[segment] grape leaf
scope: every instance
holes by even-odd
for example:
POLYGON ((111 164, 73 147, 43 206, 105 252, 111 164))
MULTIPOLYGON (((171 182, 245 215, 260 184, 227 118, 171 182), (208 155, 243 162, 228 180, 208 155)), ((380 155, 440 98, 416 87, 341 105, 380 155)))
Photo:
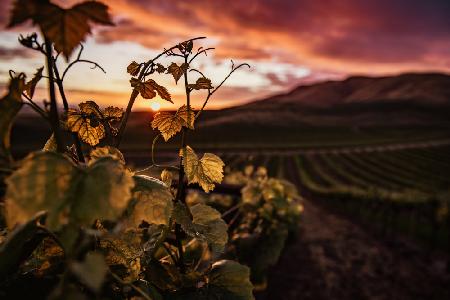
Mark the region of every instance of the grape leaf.
POLYGON ((98 125, 95 127, 91 125, 91 118, 82 112, 74 109, 69 109, 67 112, 67 125, 70 131, 77 133, 80 139, 84 142, 92 146, 97 145, 105 136, 105 129, 103 125, 99 123, 95 124, 98 125))
POLYGON ((246 266, 240 264, 234 261, 228 260, 221 260, 213 264, 208 276, 208 299, 238 300, 249 300, 254 299, 252 291, 253 287, 250 281, 250 269, 246 266))
POLYGON ((156 71, 160 74, 165 72, 166 70, 166 69, 162 64, 158 63, 156 65, 156 71))
POLYGON ((56 50, 64 55, 68 59, 75 47, 85 40, 86 35, 91 32, 90 22, 106 25, 113 25, 109 15, 107 6, 97 1, 88 1, 75 5, 68 9, 64 9, 48 1, 18 0, 14 4, 10 21, 9 27, 15 26, 27 20, 31 19, 35 25, 38 25, 46 38, 53 42, 56 50))
POLYGON ((211 89, 213 88, 211 84, 211 80, 207 78, 203 77, 199 77, 201 78, 198 78, 195 84, 189 84, 188 86, 192 89, 198 90, 203 89, 211 89))
POLYGON ((133 176, 136 184, 133 193, 133 202, 135 203, 129 218, 131 223, 136 227, 137 227, 144 221, 150 224, 158 224, 168 225, 173 209, 173 202, 172 204, 173 197, 168 188, 164 184, 164 183, 156 179, 146 176, 133 176))
POLYGON ((81 112, 87 115, 92 115, 98 118, 102 118, 102 113, 98 105, 93 101, 87 101, 79 104, 79 108, 81 112))
POLYGON ((90 156, 91 160, 89 161, 89 165, 90 164, 103 157, 110 157, 121 162, 125 164, 125 160, 123 154, 117 148, 110 146, 106 146, 104 147, 98 147, 94 149, 90 152, 90 156))
POLYGON ((141 65, 134 61, 133 61, 128 65, 127 70, 127 71, 130 75, 134 76, 137 76, 139 73, 141 66, 141 65))
POLYGON ((70 192, 74 192, 71 188, 77 182, 70 182, 76 178, 77 171, 72 162, 62 155, 54 152, 37 152, 29 155, 22 161, 21 165, 11 176, 6 179, 7 189, 5 200, 6 219, 9 229, 18 223, 24 223, 30 219, 38 212, 43 210, 48 211, 47 223, 50 229, 56 229, 67 223, 67 212, 62 209, 64 203, 68 200, 70 192))
POLYGON ((10 80, 8 92, 0 101, 0 159, 0 163, 3 161, 10 163, 12 159, 10 151, 10 134, 13 120, 22 107, 23 103, 21 98, 21 94, 24 88, 24 81, 23 77, 17 77, 10 80))
POLYGON ((192 50, 193 46, 193 42, 191 39, 190 41, 186 41, 179 44, 178 47, 179 50, 184 53, 190 53, 192 50))
POLYGON ((88 287, 93 291, 97 293, 99 292, 104 282, 108 269, 108 267, 102 254, 94 252, 89 252, 85 258, 82 262, 73 262, 70 266, 71 271, 84 285, 88 287))
POLYGON ((173 176, 172 172, 166 169, 164 169, 161 173, 161 179, 164 183, 166 186, 170 188, 172 183, 173 177, 173 176))
POLYGON ((77 167, 64 155, 53 152, 34 152, 24 159, 21 166, 6 179, 7 189, 5 200, 6 220, 10 228, 16 224, 25 222, 38 212, 44 210, 48 212, 47 225, 51 230, 58 230, 63 225, 70 223, 89 226, 97 219, 115 219, 123 212, 131 196, 131 190, 134 185, 131 172, 127 170, 123 164, 110 157, 104 157, 85 167, 81 166, 77 167))
POLYGON ((42 77, 42 75, 44 67, 40 67, 42 68, 39 68, 30 81, 25 84, 25 91, 30 98, 33 98, 35 90, 35 87, 42 77))
POLYGON ((172 64, 168 67, 167 72, 168 74, 172 74, 172 76, 174 77, 176 84, 178 81, 184 73, 188 68, 188 64, 187 63, 183 63, 179 66, 175 63, 170 63, 172 64))
POLYGON ((131 197, 131 190, 134 186, 132 174, 122 163, 110 157, 103 157, 91 164, 82 172, 81 183, 77 188, 76 193, 76 205, 71 206, 70 218, 78 224, 90 225, 97 219, 104 220, 102 219, 114 220, 122 214, 126 207, 131 197))
POLYGON ((141 95, 144 99, 151 99, 155 97, 157 93, 161 98, 170 102, 173 103, 171 99, 171 95, 169 93, 166 88, 156 83, 154 80, 150 79, 144 82, 142 82, 135 78, 132 78, 130 81, 132 87, 133 87, 139 91, 141 95))
POLYGON ((55 152, 57 151, 57 147, 56 140, 54 136, 54 134, 52 134, 45 144, 42 150, 45 151, 51 151, 55 152))
POLYGON ((120 121, 124 113, 123 109, 116 107, 110 106, 104 109, 103 116, 104 118, 116 121, 120 121))
POLYGON ((189 184, 194 183, 198 183, 203 189, 207 193, 214 189, 215 183, 221 183, 223 178, 223 170, 224 164, 222 160, 217 156, 213 154, 209 153, 205 153, 200 161, 192 148, 186 145, 186 149, 180 151, 180 155, 183 156, 183 164, 184 168, 189 184))
POLYGON ((140 257, 142 253, 141 235, 137 232, 129 230, 117 236, 110 236, 100 239, 100 249, 105 254, 106 262, 113 270, 118 269, 122 271, 120 274, 124 281, 128 282, 132 282, 138 279, 141 271, 141 266, 140 257))
POLYGON ((186 105, 184 105, 179 108, 175 114, 168 112, 160 112, 156 113, 152 122, 152 128, 155 129, 157 128, 161 133, 165 141, 167 141, 173 136, 180 131, 183 125, 184 126, 194 130, 195 113, 190 109, 188 110, 186 105))
POLYGON ((197 204, 191 207, 189 211, 185 204, 177 203, 174 209, 173 216, 176 222, 180 224, 185 232, 189 235, 200 240, 207 242, 212 247, 213 251, 222 251, 228 240, 228 233, 227 235, 228 226, 221 217, 221 214, 213 208, 204 204, 197 204), (192 221, 190 216, 190 215, 192 215, 192 221))

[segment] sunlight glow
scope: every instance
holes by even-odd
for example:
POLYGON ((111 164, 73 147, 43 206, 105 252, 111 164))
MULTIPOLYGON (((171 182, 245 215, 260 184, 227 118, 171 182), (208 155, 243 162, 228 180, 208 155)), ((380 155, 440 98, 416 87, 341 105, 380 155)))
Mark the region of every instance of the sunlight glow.
POLYGON ((160 103, 156 102, 152 102, 150 105, 151 109, 155 112, 159 111, 161 107, 160 103))

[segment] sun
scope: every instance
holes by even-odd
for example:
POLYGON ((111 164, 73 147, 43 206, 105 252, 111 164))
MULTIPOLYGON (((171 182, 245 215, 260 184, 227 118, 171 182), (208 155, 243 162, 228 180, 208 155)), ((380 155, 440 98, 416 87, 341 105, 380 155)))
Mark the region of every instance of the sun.
POLYGON ((152 102, 150 105, 151 109, 155 112, 159 111, 161 107, 160 103, 156 102, 152 102))

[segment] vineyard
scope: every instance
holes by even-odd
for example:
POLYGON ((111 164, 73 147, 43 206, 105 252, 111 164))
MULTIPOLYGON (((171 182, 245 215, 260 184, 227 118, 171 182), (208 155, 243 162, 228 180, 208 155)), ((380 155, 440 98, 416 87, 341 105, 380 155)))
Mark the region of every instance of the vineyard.
POLYGON ((127 87, 128 101, 101 106, 91 98, 79 99, 69 92, 75 65, 84 65, 107 74, 103 66, 87 57, 85 47, 91 46, 90 34, 104 34, 93 26, 127 26, 129 21, 112 15, 107 5, 96 1, 85 1, 68 7, 46 0, 14 0, 11 6, 8 26, 10 30, 36 30, 17 37, 19 45, 44 64, 31 73, 14 66, 6 73, 8 83, 0 101, 0 299, 18 299, 239 300, 304 299, 433 300, 450 299, 450 129, 448 104, 450 76, 442 74, 408 74, 395 77, 353 77, 343 80, 300 86, 285 94, 218 110, 209 109, 212 99, 228 91, 221 88, 255 71, 249 63, 231 61, 218 80, 214 74, 215 60, 201 60, 215 51, 216 40, 200 36, 186 39, 147 53, 150 57, 131 57, 121 71, 127 87), (136 110, 136 102, 152 108, 153 112, 136 110), (171 109, 162 109, 160 102, 171 109))
POLYGON ((249 162, 268 167, 269 173, 281 178, 288 178, 299 183, 305 196, 331 208, 357 218, 362 222, 382 231, 391 231, 405 234, 444 249, 448 249, 450 236, 449 227, 449 194, 448 187, 450 183, 450 147, 444 144, 439 146, 399 149, 403 147, 390 146, 325 149, 309 150, 299 154, 279 155, 257 155, 253 156, 231 155, 227 157, 230 167, 238 169, 249 162))

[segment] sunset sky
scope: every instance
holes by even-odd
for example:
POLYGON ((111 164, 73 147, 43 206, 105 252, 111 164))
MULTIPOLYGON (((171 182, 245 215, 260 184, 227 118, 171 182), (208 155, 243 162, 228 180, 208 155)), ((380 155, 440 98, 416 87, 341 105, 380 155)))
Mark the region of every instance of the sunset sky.
MULTIPOLYGON (((218 48, 206 57, 202 57, 195 65, 217 84, 228 73, 231 58, 237 63, 246 62, 253 66, 248 70, 242 70, 234 75, 211 102, 210 108, 229 106, 288 90, 300 84, 330 79, 340 79, 355 74, 374 75, 395 74, 408 71, 435 71, 450 72, 450 0, 268 0, 264 1, 250 0, 241 1, 225 0, 154 1, 146 0, 111 0, 102 2, 109 5, 116 27, 96 27, 92 36, 87 40, 83 57, 94 60, 104 67, 108 74, 90 69, 90 65, 78 65, 67 79, 66 86, 72 103, 87 100, 95 100, 102 105, 126 106, 131 88, 126 68, 132 60, 143 62, 154 56, 162 47, 168 47, 179 41, 198 36, 205 36, 209 38, 194 46, 209 46, 218 48)), ((43 57, 21 47, 17 40, 18 33, 26 34, 33 30, 29 24, 10 30, 5 29, 12 0, 0 0, 0 84, 3 89, 8 79, 8 69, 22 71, 31 76, 37 68, 44 65, 43 57)), ((164 75, 155 80, 169 89, 177 105, 173 105, 162 100, 146 100, 139 98, 135 108, 149 108, 152 101, 158 102, 165 108, 174 108, 183 101, 183 85, 176 86, 171 75, 164 75)), ((194 95, 193 104, 199 106, 203 99, 201 92, 194 95)), ((81 1, 54 1, 66 7, 81 1)))

